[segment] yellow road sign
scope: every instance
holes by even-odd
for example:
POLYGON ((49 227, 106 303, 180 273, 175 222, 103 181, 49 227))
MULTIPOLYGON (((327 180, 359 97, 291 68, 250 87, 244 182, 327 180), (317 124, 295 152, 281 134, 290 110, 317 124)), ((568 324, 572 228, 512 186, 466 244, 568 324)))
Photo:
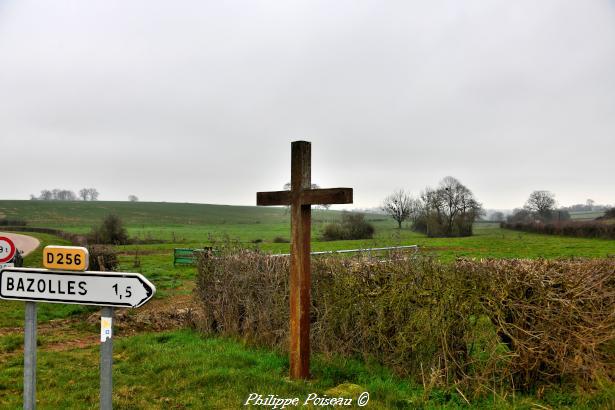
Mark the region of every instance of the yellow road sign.
POLYGON ((84 271, 88 269, 89 263, 89 252, 85 247, 63 246, 45 246, 43 253, 43 264, 46 269, 57 269, 77 271, 84 271))

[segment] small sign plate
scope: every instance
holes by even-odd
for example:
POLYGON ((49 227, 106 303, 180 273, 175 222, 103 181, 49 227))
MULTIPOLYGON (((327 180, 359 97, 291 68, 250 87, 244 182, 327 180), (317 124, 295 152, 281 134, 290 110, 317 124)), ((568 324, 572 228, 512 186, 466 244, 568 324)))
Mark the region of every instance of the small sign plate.
POLYGON ((86 271, 89 265, 89 253, 86 247, 62 246, 46 246, 43 251, 43 264, 46 269, 55 269, 77 271, 86 271))
POLYGON ((103 317, 105 316, 101 317, 101 340, 99 340, 103 343, 108 339, 112 338, 112 326, 113 318, 111 317, 103 317))

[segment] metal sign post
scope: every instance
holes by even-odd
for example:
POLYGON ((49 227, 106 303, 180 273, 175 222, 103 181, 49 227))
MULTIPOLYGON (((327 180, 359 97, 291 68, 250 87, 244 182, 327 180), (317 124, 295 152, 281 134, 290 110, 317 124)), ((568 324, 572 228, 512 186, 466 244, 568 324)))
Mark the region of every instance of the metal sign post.
POLYGON ((37 351, 37 304, 34 302, 25 302, 25 329, 24 352, 24 409, 29 410, 34 410, 36 407, 36 373, 37 351))
MULTIPOLYGON (((25 307, 24 342, 24 384, 23 388, 24 400, 24 409, 28 410, 32 410, 36 408, 36 373, 37 351, 37 306, 35 302, 26 302, 25 307)), ((18 255, 18 251, 13 241, 8 237, 4 236, 0 236, 0 270, 14 267, 14 258, 18 255)))
MULTIPOLYGON (((99 371, 100 383, 100 392, 99 397, 101 410, 112 410, 113 403, 112 402, 113 380, 112 368, 113 364, 113 330, 114 308, 110 307, 103 307, 101 310, 101 335, 100 358, 100 367, 99 371)), ((98 256, 99 270, 106 271, 103 256, 98 256)))
POLYGON ((113 325, 114 307, 103 307, 101 311, 101 336, 100 359, 100 410, 112 410, 112 388, 113 384, 112 379, 113 353, 113 325))

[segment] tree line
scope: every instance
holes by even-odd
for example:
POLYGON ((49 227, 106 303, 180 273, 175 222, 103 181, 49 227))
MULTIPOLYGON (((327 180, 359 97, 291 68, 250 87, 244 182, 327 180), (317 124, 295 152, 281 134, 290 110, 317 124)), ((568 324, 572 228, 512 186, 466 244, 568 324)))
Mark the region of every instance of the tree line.
POLYGON ((96 188, 82 188, 77 196, 74 191, 65 189, 54 189, 50 190, 46 189, 42 190, 39 196, 31 195, 30 198, 32 200, 42 200, 49 201, 53 200, 64 201, 74 201, 78 200, 78 198, 84 201, 94 201, 98 200, 99 194, 96 188))
POLYGON ((414 197, 402 189, 396 191, 384 199, 381 209, 398 223, 400 230, 404 221, 411 221, 412 229, 432 237, 470 236, 473 232, 472 230, 473 224, 484 212, 482 205, 475 197, 471 190, 454 177, 446 176, 435 188, 427 187, 418 197, 414 197))
POLYGON ((523 207, 514 209, 512 214, 506 218, 508 223, 527 223, 540 222, 545 223, 561 221, 566 221, 571 219, 570 212, 589 211, 607 211, 610 205, 596 205, 593 200, 588 199, 585 204, 578 204, 567 207, 558 207, 555 194, 546 190, 536 190, 531 193, 523 207))

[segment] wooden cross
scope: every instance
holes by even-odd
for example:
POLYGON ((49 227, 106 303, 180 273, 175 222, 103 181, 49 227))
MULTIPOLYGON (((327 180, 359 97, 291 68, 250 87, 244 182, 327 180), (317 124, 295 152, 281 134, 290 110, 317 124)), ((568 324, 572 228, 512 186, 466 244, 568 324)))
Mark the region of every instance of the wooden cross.
POLYGON ((257 192, 257 205, 261 206, 280 205, 291 205, 291 260, 290 283, 290 376, 294 379, 306 379, 310 377, 309 365, 310 355, 310 335, 311 271, 310 261, 311 243, 311 204, 345 204, 353 202, 353 192, 351 188, 311 189, 311 143, 304 141, 294 141, 291 146, 291 191, 257 192))

